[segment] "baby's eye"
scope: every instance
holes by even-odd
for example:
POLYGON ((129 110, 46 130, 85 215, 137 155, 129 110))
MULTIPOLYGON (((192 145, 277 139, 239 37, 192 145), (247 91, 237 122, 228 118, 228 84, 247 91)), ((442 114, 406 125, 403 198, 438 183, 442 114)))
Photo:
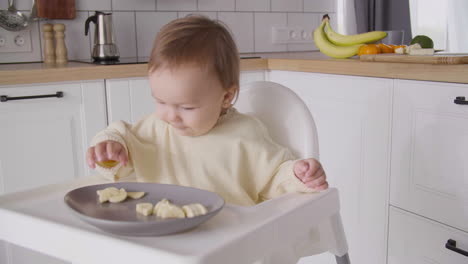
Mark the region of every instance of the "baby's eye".
POLYGON ((156 103, 159 104, 164 105, 165 103, 161 101, 156 100, 156 103))
POLYGON ((193 110, 196 108, 194 107, 182 107, 183 110, 193 110))

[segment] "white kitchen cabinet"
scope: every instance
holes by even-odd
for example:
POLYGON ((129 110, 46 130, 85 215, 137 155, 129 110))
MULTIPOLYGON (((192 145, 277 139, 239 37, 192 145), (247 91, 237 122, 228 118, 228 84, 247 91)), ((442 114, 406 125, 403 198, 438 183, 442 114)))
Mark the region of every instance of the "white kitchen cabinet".
MULTIPOLYGON (((366 264, 385 263, 387 243, 388 194, 389 176, 391 99, 393 80, 387 79, 282 71, 271 71, 267 76, 268 80, 282 84, 292 89, 306 102, 316 122, 318 133, 320 152, 320 159, 326 172, 330 185, 338 188, 340 193, 341 212, 344 226, 348 241, 350 258, 353 263, 366 264)), ((302 259, 300 264, 317 263, 335 263, 329 253, 302 259)))
POLYGON ((154 100, 151 94, 148 78, 143 78, 108 79, 106 82, 107 109, 108 113, 108 124, 121 120, 131 123, 134 123, 144 116, 155 111, 155 105, 154 100))
POLYGON ((428 219, 391 206, 390 211, 388 264, 421 264, 425 263, 430 264, 436 263, 457 264, 464 264, 468 263, 468 257, 454 251, 450 250, 445 247, 446 243, 450 239, 456 242, 456 248, 463 250, 468 251, 468 233, 458 230, 428 219))
MULTIPOLYGON (((109 79, 106 82, 107 105, 108 111, 108 119, 109 123, 121 120, 131 123, 133 123, 137 121, 145 115, 151 113, 155 110, 154 98, 152 97, 148 78, 142 78, 109 79)), ((247 71, 241 72, 240 81, 241 85, 246 83, 265 79, 265 75, 264 71, 247 71)))
MULTIPOLYGON (((0 193, 4 194, 49 184, 57 183, 90 174, 85 161, 85 153, 91 137, 106 126, 105 94, 103 81, 84 81, 69 83, 55 83, 28 85, 0 86, 0 95, 11 97, 46 95, 63 92, 63 97, 56 97, 33 99, 11 100, 0 103, 0 193)), ((0 263, 14 264, 31 263, 61 263, 61 261, 18 247, 4 243, 0 248, 0 263)))
POLYGON ((454 84, 434 82, 395 80, 393 118, 391 170, 391 188, 390 203, 395 206, 429 218, 445 224, 468 232, 468 105, 454 104, 454 98, 461 96, 468 98, 468 84, 454 84))

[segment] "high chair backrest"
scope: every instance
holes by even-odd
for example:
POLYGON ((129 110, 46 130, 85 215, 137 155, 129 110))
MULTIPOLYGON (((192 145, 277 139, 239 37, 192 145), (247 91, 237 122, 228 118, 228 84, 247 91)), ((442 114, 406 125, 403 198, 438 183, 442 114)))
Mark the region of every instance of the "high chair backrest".
POLYGON ((290 89, 280 84, 267 81, 258 81, 242 85, 238 100, 235 105, 236 109, 240 112, 252 115, 261 120, 267 128, 273 140, 283 146, 290 148, 293 153, 299 158, 308 158, 313 157, 319 159, 318 136, 314 120, 306 105, 300 97, 290 89))

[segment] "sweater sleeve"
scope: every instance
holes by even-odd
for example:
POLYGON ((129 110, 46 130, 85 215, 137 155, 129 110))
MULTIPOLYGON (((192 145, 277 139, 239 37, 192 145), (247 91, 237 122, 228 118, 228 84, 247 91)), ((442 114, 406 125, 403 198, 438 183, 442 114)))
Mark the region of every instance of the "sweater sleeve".
MULTIPOLYGON (((128 157, 129 155, 127 140, 127 136, 131 128, 131 125, 127 123, 122 121, 118 121, 111 124, 105 129, 101 131, 93 138, 91 142, 91 146, 95 146, 99 143, 106 141, 115 141, 121 144, 124 148, 128 157)), ((122 167, 120 163, 115 166, 111 168, 107 168, 100 166, 96 163, 96 171, 105 178, 113 181, 117 181, 121 179, 125 179, 128 180, 133 173, 133 167, 129 156, 129 161, 126 167, 122 167)))
POLYGON ((310 193, 315 191, 308 187, 301 181, 295 175, 293 167, 296 161, 298 161, 290 151, 290 150, 278 144, 272 140, 265 128, 264 130, 263 137, 264 137, 262 151, 273 152, 264 156, 270 157, 269 166, 269 170, 271 174, 265 183, 259 194, 260 201, 271 199, 287 193, 310 193))
POLYGON ((298 160, 287 160, 277 165, 277 169, 272 176, 261 192, 259 196, 261 200, 266 200, 274 198, 287 193, 310 193, 315 191, 308 187, 301 181, 295 176, 293 168, 294 163, 298 160))

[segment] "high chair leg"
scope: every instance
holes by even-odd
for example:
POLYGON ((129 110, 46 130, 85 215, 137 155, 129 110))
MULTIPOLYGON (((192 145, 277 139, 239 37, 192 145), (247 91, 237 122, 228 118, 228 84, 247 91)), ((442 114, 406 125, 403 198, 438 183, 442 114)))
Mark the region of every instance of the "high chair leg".
POLYGON ((346 253, 346 254, 340 257, 339 256, 335 256, 336 260, 336 263, 339 264, 350 264, 350 261, 348 253, 346 253))

